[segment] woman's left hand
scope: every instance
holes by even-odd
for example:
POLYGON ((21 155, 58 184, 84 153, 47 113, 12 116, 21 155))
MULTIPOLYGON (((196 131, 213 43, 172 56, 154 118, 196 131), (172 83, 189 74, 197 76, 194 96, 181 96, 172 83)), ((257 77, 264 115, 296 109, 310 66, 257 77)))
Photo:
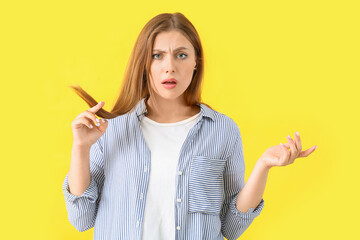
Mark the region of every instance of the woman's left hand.
POLYGON ((285 166, 293 163, 296 158, 306 157, 312 153, 318 146, 314 146, 304 151, 302 151, 301 141, 299 135, 295 133, 295 141, 289 136, 287 137, 288 143, 278 145, 268 148, 259 159, 268 169, 274 166, 285 166), (290 148, 290 151, 287 150, 290 148))

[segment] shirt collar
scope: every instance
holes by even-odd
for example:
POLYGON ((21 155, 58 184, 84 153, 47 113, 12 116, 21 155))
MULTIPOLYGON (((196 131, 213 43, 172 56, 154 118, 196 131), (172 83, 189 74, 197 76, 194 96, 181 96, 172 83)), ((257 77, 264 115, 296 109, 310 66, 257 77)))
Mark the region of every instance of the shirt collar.
MULTIPOLYGON (((143 116, 147 114, 147 110, 145 102, 145 98, 142 98, 138 103, 135 108, 135 114, 140 122, 143 117, 143 116)), ((202 116, 207 117, 214 121, 214 110, 205 105, 201 103, 196 105, 200 106, 200 119, 201 117, 202 116)))

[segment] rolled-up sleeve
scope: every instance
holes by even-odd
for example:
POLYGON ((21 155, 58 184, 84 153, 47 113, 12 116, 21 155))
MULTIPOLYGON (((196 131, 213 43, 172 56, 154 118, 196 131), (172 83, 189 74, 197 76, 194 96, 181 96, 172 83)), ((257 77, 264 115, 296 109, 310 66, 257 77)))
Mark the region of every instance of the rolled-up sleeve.
POLYGON ((79 196, 74 195, 69 191, 68 178, 68 172, 65 178, 62 187, 69 221, 78 231, 82 232, 94 227, 101 192, 104 180, 104 172, 102 140, 102 136, 91 146, 89 155, 90 157, 90 166, 91 180, 90 184, 86 190, 79 196))
POLYGON ((245 166, 241 134, 239 129, 235 122, 235 137, 236 135, 235 143, 227 160, 226 166, 224 170, 224 200, 220 216, 221 222, 221 231, 224 237, 228 240, 237 240, 250 225, 253 221, 261 212, 264 206, 264 199, 261 200, 257 207, 251 208, 245 213, 240 211, 236 208, 236 204, 238 195, 245 184, 245 166))

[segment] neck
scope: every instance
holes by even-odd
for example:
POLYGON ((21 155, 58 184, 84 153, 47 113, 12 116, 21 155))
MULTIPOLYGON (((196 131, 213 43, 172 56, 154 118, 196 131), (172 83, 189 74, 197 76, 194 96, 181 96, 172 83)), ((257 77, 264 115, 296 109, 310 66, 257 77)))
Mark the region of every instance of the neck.
POLYGON ((157 122, 162 123, 169 123, 181 121, 186 119, 200 112, 200 106, 190 106, 186 105, 185 100, 181 97, 174 99, 170 99, 156 98, 154 102, 154 97, 150 97, 146 102, 147 112, 146 118, 147 117, 157 122))

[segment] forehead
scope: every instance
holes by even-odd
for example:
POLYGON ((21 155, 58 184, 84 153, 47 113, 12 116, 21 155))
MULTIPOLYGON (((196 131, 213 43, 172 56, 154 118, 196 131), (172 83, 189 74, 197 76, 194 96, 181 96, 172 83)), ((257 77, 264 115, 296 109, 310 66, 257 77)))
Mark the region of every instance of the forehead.
POLYGON ((174 49, 180 47, 185 47, 191 50, 193 47, 189 40, 181 33, 177 31, 172 30, 174 31, 163 32, 159 33, 156 37, 154 43, 154 49, 165 50, 170 49, 174 49))

